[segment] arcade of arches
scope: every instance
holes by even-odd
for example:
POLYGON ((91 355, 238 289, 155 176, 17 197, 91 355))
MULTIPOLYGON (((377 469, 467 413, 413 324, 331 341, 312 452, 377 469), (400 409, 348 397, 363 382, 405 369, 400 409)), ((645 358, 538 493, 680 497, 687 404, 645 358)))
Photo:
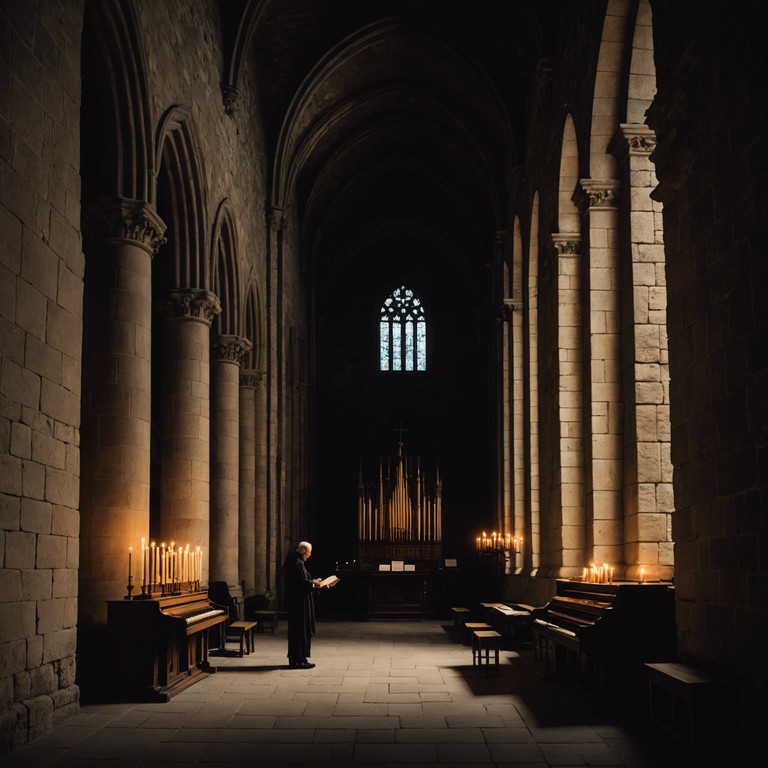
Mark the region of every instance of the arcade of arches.
POLYGON ((745 732, 764 720, 768 664, 768 548, 766 544, 766 268, 757 251, 766 217, 765 26, 757 1, 703 3, 644 0, 367 0, 182 0, 170 4, 145 0, 11 0, 0 7, 0 413, 0 752, 37 737, 79 709, 82 648, 105 622, 106 601, 125 595, 128 547, 146 537, 203 547, 202 581, 226 581, 234 594, 265 594, 281 606, 280 561, 298 539, 312 539, 318 573, 354 557, 357 478, 360 464, 391 452, 399 424, 412 453, 438 462, 443 480, 443 551, 472 574, 474 538, 482 528, 523 536, 522 552, 498 585, 508 599, 541 605, 553 591, 553 578, 579 576, 586 564, 609 562, 620 579, 674 579, 679 658, 733 675, 745 732), (402 286, 418 297, 426 328, 423 370, 381 370, 378 344, 382 301, 402 286))

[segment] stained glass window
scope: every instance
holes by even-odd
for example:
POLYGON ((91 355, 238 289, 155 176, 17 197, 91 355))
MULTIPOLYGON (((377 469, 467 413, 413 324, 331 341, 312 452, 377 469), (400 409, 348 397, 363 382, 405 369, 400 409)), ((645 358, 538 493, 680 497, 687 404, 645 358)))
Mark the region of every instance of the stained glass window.
POLYGON ((380 371, 426 371, 426 316, 422 302, 407 286, 401 286, 385 299, 380 311, 380 330, 379 345, 380 371))

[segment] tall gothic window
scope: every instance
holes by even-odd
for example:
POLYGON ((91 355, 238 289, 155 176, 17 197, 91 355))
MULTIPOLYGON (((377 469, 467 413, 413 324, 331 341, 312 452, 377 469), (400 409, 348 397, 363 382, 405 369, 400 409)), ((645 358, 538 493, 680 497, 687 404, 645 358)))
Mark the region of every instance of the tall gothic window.
POLYGON ((386 298, 380 310, 380 332, 379 347, 380 369, 384 371, 426 371, 426 316, 422 302, 407 286, 401 286, 386 298))

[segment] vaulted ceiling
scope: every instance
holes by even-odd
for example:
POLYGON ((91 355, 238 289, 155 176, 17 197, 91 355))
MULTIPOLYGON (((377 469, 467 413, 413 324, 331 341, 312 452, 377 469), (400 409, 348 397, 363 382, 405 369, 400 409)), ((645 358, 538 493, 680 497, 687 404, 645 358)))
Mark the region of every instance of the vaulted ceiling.
MULTIPOLYGON (((321 285, 335 285, 348 266, 371 252, 371 244, 384 242, 411 243, 403 259, 410 262, 415 251, 436 256, 434 267, 455 269, 457 279, 477 284, 477 268, 490 256, 495 230, 506 227, 507 188, 512 169, 523 161, 527 105, 532 97, 536 64, 550 46, 543 31, 555 29, 552 19, 557 3, 513 0, 271 0, 264 3, 253 37, 267 142, 275 159, 272 182, 273 205, 295 205, 302 232, 302 251, 305 263, 321 285)), ((394 258, 392 269, 402 269, 394 258)))

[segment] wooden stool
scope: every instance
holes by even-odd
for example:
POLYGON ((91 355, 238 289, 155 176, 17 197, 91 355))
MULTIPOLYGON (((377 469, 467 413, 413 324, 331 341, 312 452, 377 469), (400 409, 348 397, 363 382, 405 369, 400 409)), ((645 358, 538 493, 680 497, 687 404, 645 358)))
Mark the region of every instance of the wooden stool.
POLYGON ((499 673, 499 651, 503 643, 503 637, 497 632, 493 630, 477 630, 473 632, 472 640, 473 666, 485 667, 486 675, 490 669, 491 664, 490 651, 493 650, 494 654, 493 666, 497 674, 499 673))
POLYGON ((269 610, 254 610, 249 613, 249 616, 253 618, 257 623, 257 632, 263 633, 267 625, 268 625, 272 634, 274 634, 276 627, 277 629, 278 619, 277 612, 269 610))
POLYGON ((245 654, 249 654, 253 649, 253 629, 257 626, 257 622, 253 621, 234 621, 226 627, 225 634, 225 639, 231 635, 239 640, 239 654, 241 657, 245 654))
POLYGON ((474 631, 487 630, 492 630, 493 628, 490 624, 483 622, 464 622, 465 636, 465 645, 471 645, 474 631))
POLYGON ((452 607, 451 610, 453 618, 454 628, 457 629, 461 629, 465 621, 471 617, 471 610, 465 607, 452 607))

